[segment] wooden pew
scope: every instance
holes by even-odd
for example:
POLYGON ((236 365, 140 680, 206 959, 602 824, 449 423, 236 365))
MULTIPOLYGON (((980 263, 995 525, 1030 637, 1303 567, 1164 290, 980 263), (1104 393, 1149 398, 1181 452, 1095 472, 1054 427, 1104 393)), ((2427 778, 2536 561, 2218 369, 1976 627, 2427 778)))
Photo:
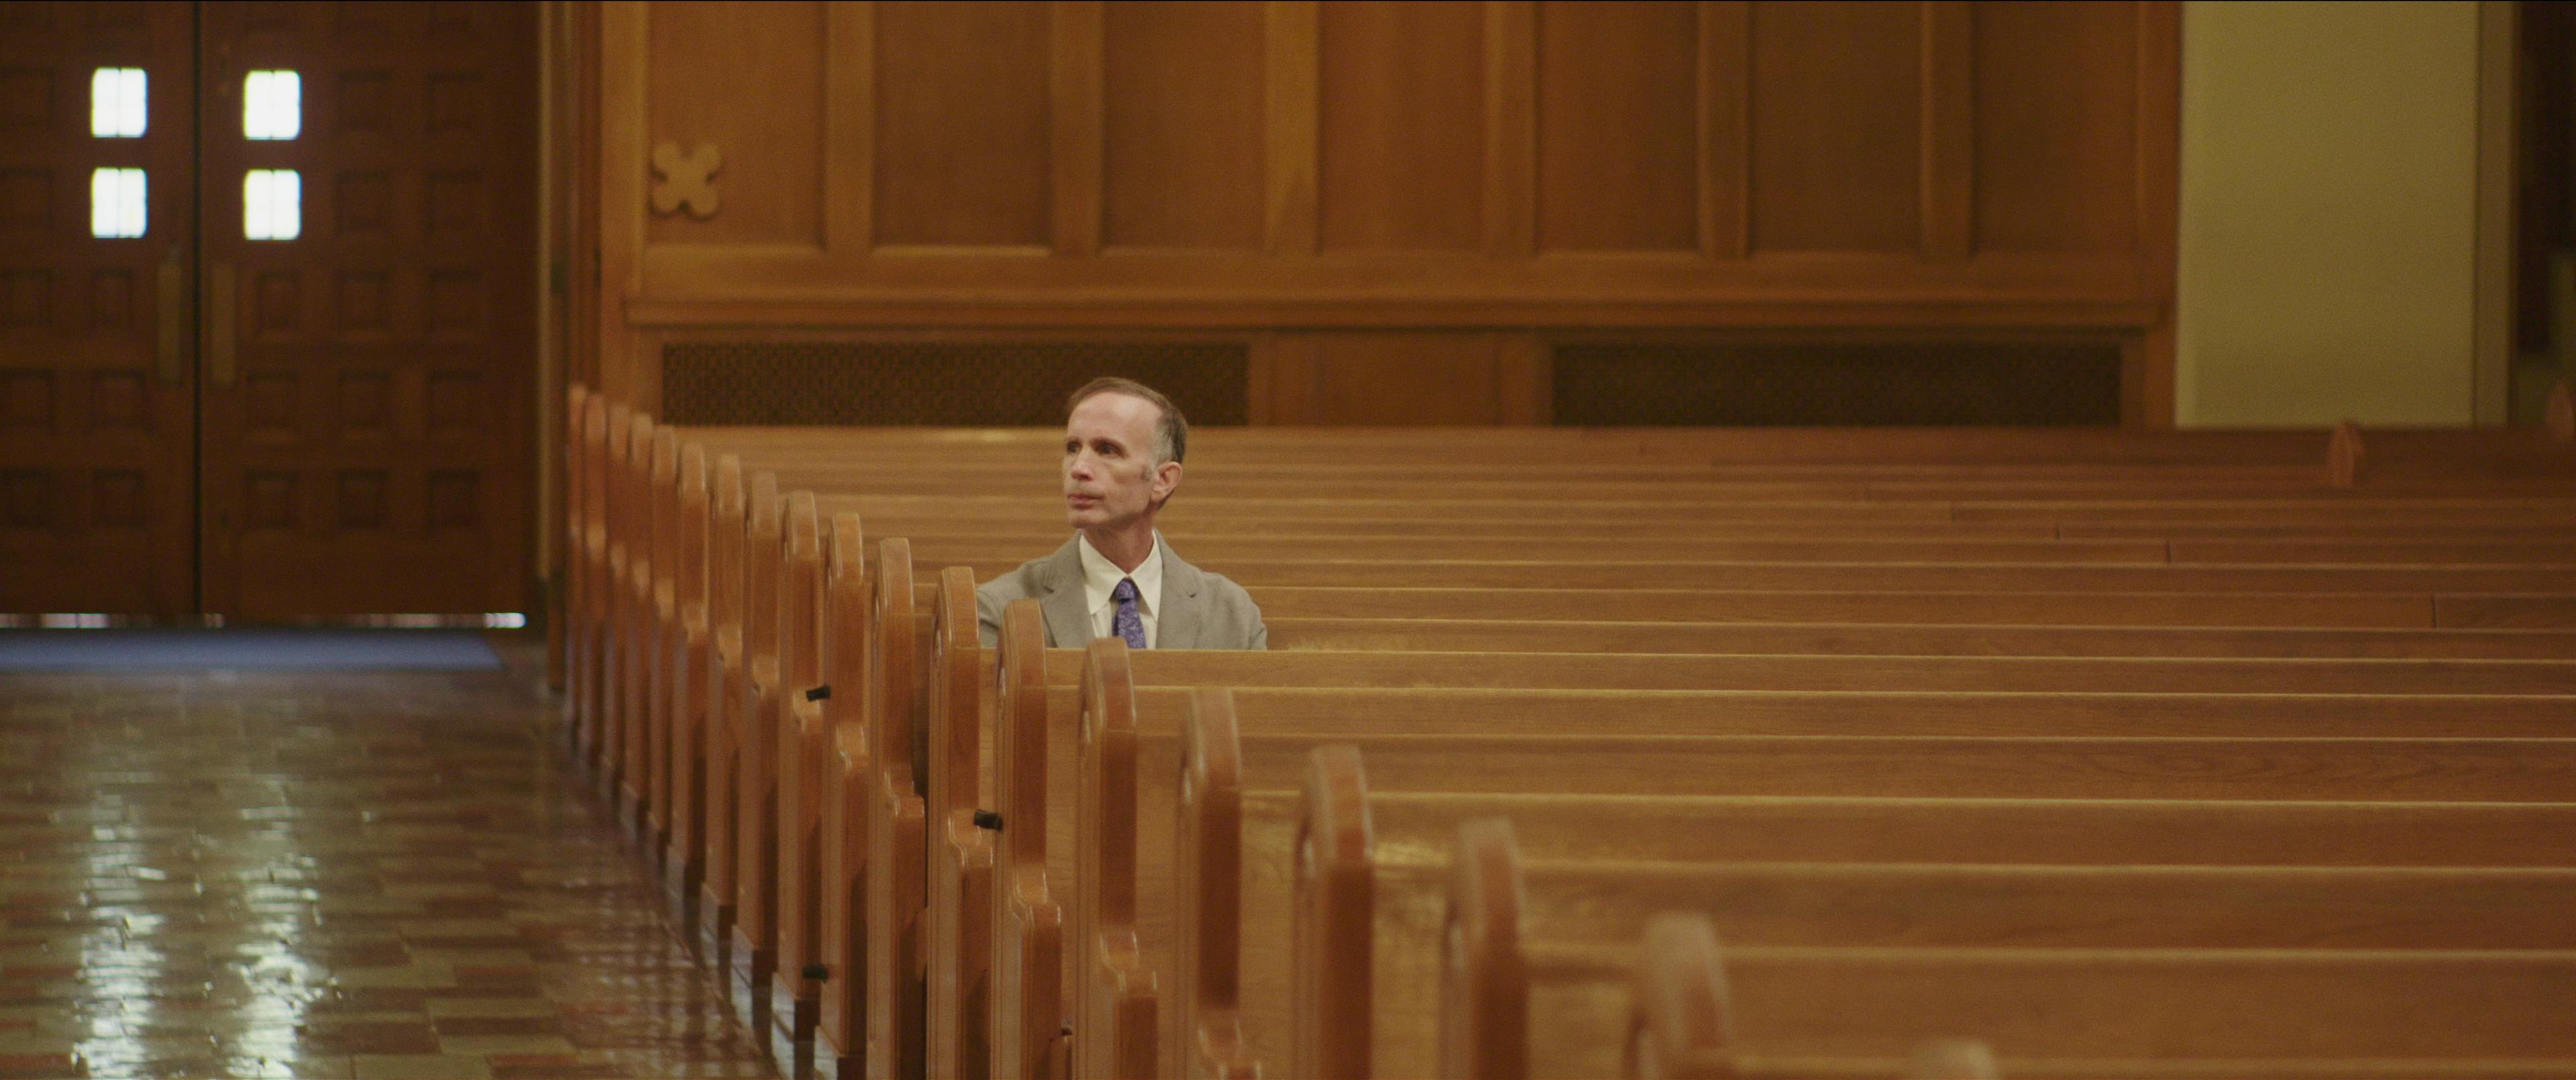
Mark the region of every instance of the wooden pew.
POLYGON ((577 736, 586 674, 578 665, 586 661, 588 649, 577 641, 575 626, 586 625, 588 567, 594 563, 586 549, 590 526, 588 498, 585 486, 587 477, 586 428, 594 396, 585 383, 568 382, 562 439, 563 530, 558 569, 563 581, 559 612, 548 621, 550 685, 562 694, 566 732, 577 736))
MULTIPOLYGON (((2563 998, 2575 963, 2564 950, 2509 952, 2318 950, 1729 948, 1721 955, 1704 920, 1660 921, 1642 942, 1611 951, 1549 950, 1532 963, 1577 979, 1597 970, 1615 982, 1635 970, 1628 1076, 1795 1076, 1884 1074, 1906 1061, 1902 1031, 1981 1025, 1991 1032, 2001 1075, 2136 1077, 2278 1076, 2283 1077, 2576 1076, 2563 998)), ((1568 1012, 1563 994, 1534 1001, 1532 1014, 1553 1019, 1568 1012)))
MULTIPOLYGON (((1548 679, 1581 678, 1584 685, 1647 687, 1664 677, 1698 681, 1691 685, 1717 685, 1716 669, 1728 661, 1721 657, 1596 657, 1570 667, 1558 656, 1553 671, 1523 659, 1494 666, 1462 654, 1434 657, 1208 654, 1147 654, 1135 659, 1187 683, 1264 678, 1275 685, 1403 682, 1435 684, 1549 685, 1548 679)), ((1055 819, 1069 784, 1055 780, 1043 754, 1063 760, 1037 743, 1038 732, 1067 730, 1065 717, 1047 718, 1026 689, 1014 704, 1013 687, 1062 684, 1073 655, 1068 650, 1045 650, 1044 666, 1012 658, 1035 640, 1034 612, 1023 608, 1020 630, 1004 645, 994 782, 1005 821, 1027 823, 1029 807, 1048 807, 1055 819)), ((1977 658, 1916 663, 1900 658, 1866 658, 1866 686, 1903 686, 1909 678, 1937 685, 1953 678, 1984 689, 2011 685, 2014 678, 2035 679, 2029 686, 2098 687, 2123 672, 2143 685, 2179 691, 2190 687, 2189 661, 2158 662, 2147 668, 2130 662, 2082 671, 2053 671, 2016 659, 1975 675, 1964 674, 1977 658)), ((1806 686, 1792 669, 1841 661, 1846 658, 1790 657, 1775 671, 1748 664, 1737 677, 1751 679, 1782 678, 1806 686)), ((2262 665, 2221 664, 2198 674, 2225 683, 2255 675, 2262 665)), ((1027 899, 996 900, 997 910, 1012 906, 1024 921, 1039 902, 1027 899)), ((2524 693, 2544 694, 2567 685, 2550 676, 2525 685, 2524 693)), ((1027 932, 1007 925, 996 931, 997 949, 1027 932)), ((2284 669, 2285 685, 2318 679, 2315 669, 2303 674, 2284 669)), ((1016 872, 1006 864, 995 869, 996 880, 1007 880, 1016 872)), ((998 1064, 1009 1049, 999 1035, 994 1043, 998 1064)), ((1042 1020, 1023 1018, 1024 1027, 1052 1031, 1042 1020)), ((1058 817, 1044 832, 1061 836, 1064 822, 1058 817)), ((1063 887, 1032 884, 1032 896, 1063 887)), ((2258 677, 2237 689, 2260 689, 2265 685, 2258 677)), ((996 1009, 997 1020, 1011 1021, 1008 1010, 996 1009)), ((2403 690, 2403 683, 2384 683, 2382 689, 2403 690)))
MULTIPOLYGON (((1650 592, 1379 590, 1255 589, 1255 597, 1269 612, 1453 610, 1490 619, 1633 612, 1685 616, 1797 617, 1866 614, 1903 618, 1981 617, 2009 623, 2079 617, 2152 619, 2192 627, 2270 620, 2297 624, 2428 625, 2435 621, 2432 597, 2209 597, 2145 595, 1939 598, 1878 594, 1814 598, 1650 592)), ((2184 629, 2139 633, 2110 628, 1813 626, 1755 624, 1685 631, 1711 637, 1732 632, 1735 644, 1710 640, 1701 651, 1852 651, 1914 653, 1981 651, 1999 654, 2369 656, 2407 649, 2414 656, 2547 656, 2560 637, 2526 632, 2363 634, 2294 630, 2255 635, 2184 629)), ((1273 620, 1281 647, 1313 645, 1374 648, 1409 642, 1413 648, 1436 647, 1445 639, 1432 627, 1393 629, 1377 620, 1340 621, 1324 639, 1304 640, 1293 616, 1273 620)), ((698 761, 705 759, 702 705, 663 705, 692 728, 692 737, 673 740, 672 776, 697 783, 698 761)), ((1612 624, 1586 628, 1581 640, 1630 651, 1647 646, 1651 631, 1612 624)), ((685 831, 675 831, 668 863, 681 876, 699 864, 693 814, 685 831)), ((1510 627, 1491 627, 1475 632, 1488 650, 1531 647, 1510 627)))
MULTIPOLYGON (((1012 552, 1012 557, 1018 557, 1019 552, 1012 552)), ((647 562, 647 567, 649 567, 649 562, 647 562)), ((580 660, 580 657, 577 657, 577 660, 580 660)))
MULTIPOLYGON (((1378 735, 1358 737, 1345 730, 1299 731, 1292 722, 1237 713, 1224 691, 1205 691, 1188 703, 1229 747, 1237 782, 1249 787, 1288 788, 1299 781, 1307 758, 1324 742, 1355 739, 1368 750, 1376 782, 1408 791, 1522 791, 1787 796, 1854 791, 1892 798, 2425 800, 2553 801, 2576 793, 2576 740, 2399 741, 1920 738, 1876 733, 1817 739, 1711 737, 1686 725, 1649 737, 1623 736, 1624 727, 1572 736, 1482 735, 1501 718, 1489 711, 1453 715, 1373 709, 1387 727, 1378 735), (1236 739, 1238 723, 1261 733, 1236 739)), ((1069 924, 1080 990, 1094 998, 1119 997, 1150 1018, 1158 1006, 1154 986, 1173 986, 1171 913, 1137 898, 1174 891, 1167 868, 1190 861, 1172 854, 1173 777, 1181 773, 1182 699, 1149 702, 1130 679, 1124 644, 1105 639, 1090 646, 1083 693, 1080 837, 1069 861, 1087 905, 1112 896, 1108 915, 1078 908, 1069 924), (1106 941, 1146 943, 1109 950, 1106 941)), ((1078 1005, 1074 1051, 1092 1069, 1134 1076, 1175 1070, 1179 1059, 1154 1060, 1151 1046, 1173 1047, 1179 1028, 1123 1037, 1117 1010, 1078 1005)), ((1600 696, 1595 714, 1620 723, 1616 691, 1600 696)))
POLYGON ((710 566, 713 561, 706 527, 710 498, 708 461, 700 448, 692 444, 680 450, 675 465, 676 481, 668 530, 672 588, 656 597, 669 600, 654 652, 658 680, 649 707, 654 718, 651 741, 653 803, 660 815, 659 858, 674 917, 694 937, 705 870, 701 846, 707 820, 706 777, 707 719, 713 700, 708 692, 712 655, 710 566))
MULTIPOLYGON (((919 809, 896 809, 895 803, 916 804, 920 797, 909 784, 882 784, 877 788, 881 793, 877 820, 888 822, 908 822, 922 815, 919 809)), ((901 936, 886 944, 885 956, 894 956, 895 949, 908 949, 912 939, 907 936, 901 936)), ((883 995, 903 995, 905 999, 918 994, 914 987, 886 987, 883 995)), ((914 882, 913 874, 900 874, 883 880, 893 887, 895 883, 909 888, 909 882, 914 882)), ((907 894, 907 899, 888 910, 914 910, 918 900, 912 900, 912 894, 907 894)), ((913 745, 909 737, 890 737, 886 742, 878 742, 878 745, 913 745)), ((963 626, 971 613, 971 606, 967 606, 954 616, 957 626, 963 626)), ((885 845, 881 842, 881 848, 903 848, 908 853, 915 848, 907 839, 897 845, 885 845)), ((938 920, 945 910, 944 904, 937 912, 933 912, 933 920, 938 920)), ((902 918, 893 918, 888 925, 902 925, 902 918)), ((827 1009, 827 1016, 841 1016, 837 1011, 827 1009)), ((939 882, 948 882, 948 876, 944 876, 939 882)), ((963 588, 957 592, 963 599, 963 588)), ((948 668, 953 674, 959 668, 948 668)), ((895 854, 889 851, 889 858, 895 854)), ((901 967, 909 967, 908 963, 901 967)), ((933 776, 939 775, 933 771, 933 776)))
MULTIPOLYGON (((1671 911, 1704 912, 1718 939, 1736 947, 2451 950, 2568 949, 2576 946, 2576 924, 2564 919, 2576 869, 2539 869, 1971 864, 1692 863, 1523 860, 1507 820, 1463 823, 1454 854, 1436 861, 1388 853, 1375 864, 1381 945, 1391 933, 1437 941, 1437 964, 1379 973, 1378 985, 1410 992, 1400 1017, 1438 1028, 1442 1076, 1606 1075, 1618 1068, 1629 1008, 1625 972, 1600 981, 1544 964, 1547 955, 1632 947, 1656 915, 1671 911)), ((1421 959, 1380 947, 1376 961, 1421 959)))
POLYGON ((1493 816, 1513 821, 1525 857, 1688 861, 1923 862, 2270 866, 2298 851, 2309 865, 2355 867, 2566 867, 2576 804, 2131 800, 1654 797, 1386 793, 1368 790, 1356 752, 1319 753, 1301 792, 1236 787, 1208 802, 1206 784, 1229 775, 1223 765, 1201 765, 1212 743, 1193 743, 1188 820, 1241 825, 1190 831, 1197 879, 1228 880, 1208 868, 1239 867, 1234 896, 1212 898, 1242 905, 1232 935, 1210 897, 1182 897, 1198 946, 1232 941, 1242 949, 1235 987, 1209 998, 1184 985, 1183 1001, 1233 1002, 1209 1018, 1187 1004, 1190 1053, 1229 1048, 1236 1058, 1195 1063, 1193 1070, 1238 1071, 1250 1062, 1283 1060, 1296 1075, 1420 1074, 1431 1069, 1431 1032, 1414 1025, 1372 1032, 1372 951, 1364 942, 1377 925, 1372 851, 1434 851, 1466 821, 1493 816), (1293 921, 1313 929, 1299 931, 1295 950, 1280 949, 1293 921))
POLYGON ((2531 630, 2318 629, 2163 627, 2031 626, 1565 621, 1456 619, 1399 619, 1266 617, 1272 650, 1554 652, 1645 652, 1921 656, 2293 658, 2324 659, 2555 659, 2576 656, 2576 632, 2531 630))
POLYGON ((706 547, 708 628, 704 667, 695 673, 701 710, 682 726, 694 724, 700 735, 695 744, 674 740, 674 773, 694 776, 701 806, 693 837, 674 836, 676 855, 665 864, 684 868, 680 875, 666 875, 666 883, 697 879, 698 895, 681 899, 682 914, 696 916, 684 924, 694 928, 701 957, 729 973, 731 938, 736 914, 734 840, 739 828, 736 780, 739 767, 731 718, 744 694, 744 632, 747 496, 738 459, 717 457, 711 470, 706 547))

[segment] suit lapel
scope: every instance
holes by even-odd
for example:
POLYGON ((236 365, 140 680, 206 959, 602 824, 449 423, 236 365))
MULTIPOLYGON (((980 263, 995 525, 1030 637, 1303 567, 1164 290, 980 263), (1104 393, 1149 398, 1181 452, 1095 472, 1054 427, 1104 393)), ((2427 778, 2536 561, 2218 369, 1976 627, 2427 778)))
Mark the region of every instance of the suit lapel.
POLYGON ((1157 618, 1156 647, 1164 649, 1193 649, 1201 647, 1202 607, 1198 600, 1204 585, 1203 575, 1194 567, 1180 560, 1168 545, 1158 539, 1162 546, 1163 570, 1162 609, 1157 618))
POLYGON ((1054 647, 1081 648, 1086 646, 1092 635, 1077 541, 1069 541, 1043 565, 1045 594, 1039 599, 1049 639, 1054 647))

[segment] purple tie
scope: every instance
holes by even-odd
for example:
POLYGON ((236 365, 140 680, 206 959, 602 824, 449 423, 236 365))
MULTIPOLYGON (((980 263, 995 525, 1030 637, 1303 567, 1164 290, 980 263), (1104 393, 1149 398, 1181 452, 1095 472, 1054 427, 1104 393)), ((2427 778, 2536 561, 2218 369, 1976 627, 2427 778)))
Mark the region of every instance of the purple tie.
POLYGON ((1132 579, 1122 579, 1113 590, 1112 597, 1117 605, 1113 616, 1112 631, 1132 649, 1145 649, 1147 645, 1144 629, 1136 603, 1139 593, 1132 579))

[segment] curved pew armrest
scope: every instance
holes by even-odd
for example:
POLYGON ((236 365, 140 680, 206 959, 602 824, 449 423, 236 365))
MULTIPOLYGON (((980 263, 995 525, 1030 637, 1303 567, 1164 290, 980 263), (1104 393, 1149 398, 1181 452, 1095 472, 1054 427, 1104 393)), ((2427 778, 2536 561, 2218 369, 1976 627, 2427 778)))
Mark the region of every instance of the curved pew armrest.
POLYGON ((1239 1011, 1242 790, 1240 745, 1231 690, 1199 687, 1193 694, 1185 724, 1180 776, 1176 881, 1180 985, 1174 994, 1180 1013, 1172 1030, 1180 1045, 1167 1046, 1160 1056, 1165 1068, 1179 1075, 1246 1080, 1258 1074, 1244 1047, 1239 1011))
POLYGON ((1076 854, 1077 882, 1071 933, 1076 967, 1073 1052, 1079 1073, 1102 1076, 1155 1076, 1157 988, 1154 974, 1144 965, 1136 909, 1138 785, 1138 753, 1133 681, 1126 642, 1102 637, 1088 644, 1083 670, 1076 854))
POLYGON ((1721 1080, 1733 1076, 1731 1005, 1714 927, 1706 915, 1669 913, 1656 916, 1645 929, 1635 982, 1624 1062, 1626 1075, 1637 1080, 1721 1080))
POLYGON ((1294 866, 1292 1075, 1347 1080, 1369 1076, 1372 1062, 1374 879, 1366 784, 1358 748, 1348 745, 1318 746, 1311 755, 1303 789, 1303 804, 1292 849, 1294 866))
POLYGON ((1440 1048, 1443 1075, 1501 1079, 1526 1077, 1529 1072, 1527 1021, 1531 977, 1519 943, 1520 915, 1525 906, 1518 845, 1509 821, 1498 817, 1461 822, 1453 860, 1441 943, 1440 1048))

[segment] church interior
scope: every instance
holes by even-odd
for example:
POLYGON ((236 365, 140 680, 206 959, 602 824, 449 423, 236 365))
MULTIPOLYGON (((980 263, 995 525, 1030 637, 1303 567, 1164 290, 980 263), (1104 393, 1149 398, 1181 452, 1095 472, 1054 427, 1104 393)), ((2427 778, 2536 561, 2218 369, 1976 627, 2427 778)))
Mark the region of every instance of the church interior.
POLYGON ((0 1079, 1145 1078, 2576 1078, 2576 5, 2558 0, 295 0, 0 0, 0 1079), (1253 638, 1215 645, 1218 601, 1253 638))

